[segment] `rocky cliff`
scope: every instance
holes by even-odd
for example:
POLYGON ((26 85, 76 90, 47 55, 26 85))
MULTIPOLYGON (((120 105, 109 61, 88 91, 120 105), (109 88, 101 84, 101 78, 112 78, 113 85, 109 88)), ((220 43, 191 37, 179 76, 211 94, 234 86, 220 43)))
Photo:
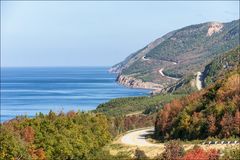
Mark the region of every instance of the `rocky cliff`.
POLYGON ((158 84, 150 82, 144 82, 140 79, 137 79, 133 77, 124 75, 119 75, 117 79, 118 82, 123 85, 131 88, 137 88, 146 89, 150 89, 156 91, 161 91, 163 88, 164 87, 160 84, 158 84))

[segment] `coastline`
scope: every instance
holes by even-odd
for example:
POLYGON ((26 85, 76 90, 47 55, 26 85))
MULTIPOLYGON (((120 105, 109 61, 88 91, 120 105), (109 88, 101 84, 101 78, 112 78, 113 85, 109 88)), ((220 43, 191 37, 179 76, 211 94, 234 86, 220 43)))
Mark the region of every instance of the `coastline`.
POLYGON ((164 88, 161 84, 158 84, 150 82, 144 82, 140 79, 137 79, 131 76, 122 75, 118 75, 116 79, 116 82, 119 84, 124 86, 128 88, 139 89, 144 89, 152 91, 149 93, 152 94, 160 93, 164 88))
POLYGON ((67 112, 71 110, 78 111, 78 110, 85 111, 95 110, 100 104, 107 102, 112 99, 117 98, 125 97, 148 96, 150 91, 148 90, 144 90, 132 89, 121 86, 116 82, 117 74, 111 74, 107 71, 109 67, 102 67, 50 67, 46 67, 6 68, 2 68, 2 89, 1 105, 2 109, 0 114, 2 122, 16 118, 16 116, 26 115, 29 117, 34 117, 38 113, 48 114, 50 110, 57 112, 67 112))

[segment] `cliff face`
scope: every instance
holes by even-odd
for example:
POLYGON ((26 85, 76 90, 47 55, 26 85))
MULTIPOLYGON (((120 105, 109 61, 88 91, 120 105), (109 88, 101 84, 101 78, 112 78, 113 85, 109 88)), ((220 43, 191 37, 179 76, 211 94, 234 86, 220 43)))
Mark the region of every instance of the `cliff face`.
POLYGON ((161 91, 163 88, 164 87, 160 84, 158 84, 150 82, 144 82, 140 79, 136 79, 136 78, 130 76, 120 75, 119 75, 117 79, 118 83, 119 83, 125 86, 132 88, 150 89, 156 91, 161 91))
POLYGON ((165 88, 173 85, 185 78, 185 77, 193 75, 198 72, 202 72, 205 66, 211 62, 216 57, 231 49, 236 48, 239 44, 239 19, 228 23, 212 22, 188 26, 171 32, 157 39, 138 51, 130 55, 123 61, 113 66, 109 71, 120 75, 117 80, 119 83, 129 87, 154 89, 165 88))

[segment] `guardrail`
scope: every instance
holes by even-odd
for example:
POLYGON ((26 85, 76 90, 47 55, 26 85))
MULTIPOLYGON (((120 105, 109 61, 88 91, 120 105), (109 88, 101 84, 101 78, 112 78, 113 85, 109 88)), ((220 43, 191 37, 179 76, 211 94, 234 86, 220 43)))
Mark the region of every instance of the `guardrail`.
POLYGON ((221 145, 225 144, 227 145, 230 144, 240 144, 240 142, 238 141, 210 141, 201 143, 203 145, 208 145, 219 144, 223 144, 221 145))

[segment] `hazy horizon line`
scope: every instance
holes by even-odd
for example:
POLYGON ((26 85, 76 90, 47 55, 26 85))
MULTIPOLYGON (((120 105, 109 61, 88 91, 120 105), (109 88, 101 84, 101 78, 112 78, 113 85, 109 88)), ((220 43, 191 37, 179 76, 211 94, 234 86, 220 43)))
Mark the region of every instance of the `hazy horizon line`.
POLYGON ((64 68, 62 67, 67 68, 71 68, 84 67, 82 68, 89 67, 104 67, 108 68, 112 66, 89 66, 85 65, 83 66, 1 66, 1 68, 64 68))

